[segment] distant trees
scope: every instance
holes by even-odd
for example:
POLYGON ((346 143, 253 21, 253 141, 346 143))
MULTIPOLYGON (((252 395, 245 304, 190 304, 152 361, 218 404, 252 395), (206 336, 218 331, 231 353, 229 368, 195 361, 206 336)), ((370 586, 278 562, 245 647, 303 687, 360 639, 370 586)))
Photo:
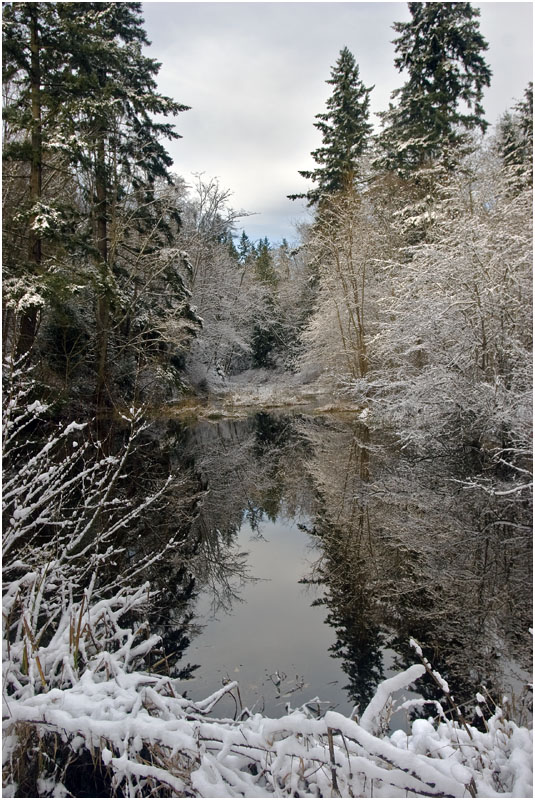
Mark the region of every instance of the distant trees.
POLYGON ((202 328, 186 354, 185 363, 188 375, 196 386, 208 386, 213 378, 216 382, 226 373, 247 362, 250 354, 253 310, 257 302, 255 283, 244 259, 240 258, 232 240, 235 223, 245 213, 235 211, 227 206, 231 192, 222 188, 216 179, 206 179, 199 174, 192 192, 183 186, 182 213, 183 225, 180 235, 180 244, 192 264, 191 302, 202 321, 202 328))
POLYGON ((308 265, 301 254, 291 251, 286 241, 276 247, 265 237, 257 242, 251 241, 244 230, 235 245, 233 238, 237 221, 247 213, 233 210, 228 204, 231 193, 221 187, 217 179, 209 179, 199 174, 192 192, 183 186, 182 207, 183 224, 179 241, 192 266, 191 302, 202 321, 202 329, 191 344, 185 360, 187 376, 196 387, 215 388, 227 377, 249 368, 292 368, 300 345, 300 334, 310 308, 310 293, 308 265))

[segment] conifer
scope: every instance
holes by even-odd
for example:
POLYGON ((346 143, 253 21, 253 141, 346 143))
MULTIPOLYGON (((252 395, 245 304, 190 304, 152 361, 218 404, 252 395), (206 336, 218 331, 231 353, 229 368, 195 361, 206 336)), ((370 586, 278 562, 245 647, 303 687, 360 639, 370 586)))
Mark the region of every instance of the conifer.
POLYGON ((322 135, 323 145, 310 154, 318 165, 315 169, 299 171, 300 175, 316 184, 315 188, 303 194, 288 195, 290 199, 307 198, 309 206, 319 203, 322 198, 338 192, 351 189, 357 185, 360 174, 359 162, 365 150, 372 127, 368 121, 369 111, 369 95, 374 87, 366 88, 359 76, 359 68, 348 48, 344 46, 335 65, 331 72, 331 78, 325 82, 333 86, 333 91, 326 104, 328 111, 316 115, 317 120, 314 124, 322 135))
POLYGON ((397 55, 394 66, 409 73, 405 85, 393 92, 392 99, 398 101, 381 114, 384 129, 379 138, 380 154, 379 165, 405 173, 421 167, 429 162, 439 158, 446 166, 451 162, 452 154, 467 142, 467 133, 476 129, 485 132, 487 125, 481 103, 484 87, 490 85, 491 71, 484 58, 488 45, 480 32, 478 19, 480 12, 469 3, 409 2, 408 6, 412 19, 408 22, 395 23, 393 27, 400 36, 394 40, 397 55))

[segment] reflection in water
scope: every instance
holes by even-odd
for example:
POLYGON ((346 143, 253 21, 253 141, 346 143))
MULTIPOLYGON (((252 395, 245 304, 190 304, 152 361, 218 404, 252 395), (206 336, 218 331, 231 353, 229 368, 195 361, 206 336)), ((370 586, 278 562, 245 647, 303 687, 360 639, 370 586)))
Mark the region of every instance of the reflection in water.
POLYGON ((387 637, 380 627, 374 603, 374 592, 378 579, 376 546, 370 525, 369 507, 366 499, 360 500, 360 489, 366 489, 370 475, 369 431, 366 426, 359 424, 338 428, 318 422, 311 426, 302 421, 302 429, 313 445, 314 458, 308 462, 308 471, 316 490, 315 532, 322 544, 321 556, 315 568, 314 579, 323 582, 326 591, 321 601, 329 610, 326 622, 336 631, 336 640, 330 649, 334 657, 342 659, 342 667, 350 681, 345 687, 357 708, 362 711, 372 698, 379 682, 385 678, 384 655, 387 637))
MULTIPOLYGON (((197 505, 184 513, 184 556, 176 562, 174 585, 166 574, 159 583, 167 588, 162 613, 169 613, 173 591, 177 596, 170 617, 178 654, 194 631, 190 616, 194 605, 202 632, 193 638, 185 654, 199 665, 189 692, 201 695, 204 687, 215 689, 221 680, 239 678, 245 705, 262 698, 268 713, 283 713, 285 701, 297 705, 318 694, 348 713, 353 705, 364 708, 382 678, 415 661, 407 640, 417 637, 460 701, 471 699, 482 683, 495 692, 513 685, 513 671, 530 670, 531 539, 530 510, 506 497, 490 498, 457 482, 469 474, 462 459, 453 465, 443 458, 414 461, 361 423, 334 418, 260 414, 242 420, 200 423, 186 431, 175 429, 163 448, 171 460, 178 458, 191 496, 194 489, 197 505)), ((425 691, 435 697, 434 686, 425 691)))
POLYGON ((442 458, 414 461, 390 447, 373 443, 362 426, 332 422, 320 424, 301 423, 312 444, 314 455, 309 468, 318 495, 316 530, 322 541, 322 556, 315 572, 325 581, 325 600, 338 636, 335 652, 343 658, 353 697, 362 704, 368 699, 381 672, 381 651, 386 637, 398 655, 397 664, 401 668, 413 662, 414 655, 407 646, 410 635, 423 642, 428 655, 450 683, 459 701, 472 699, 482 682, 495 691, 513 683, 512 662, 530 669, 531 553, 530 510, 506 499, 492 498, 464 488, 458 481, 466 465, 459 461, 453 466, 442 458))

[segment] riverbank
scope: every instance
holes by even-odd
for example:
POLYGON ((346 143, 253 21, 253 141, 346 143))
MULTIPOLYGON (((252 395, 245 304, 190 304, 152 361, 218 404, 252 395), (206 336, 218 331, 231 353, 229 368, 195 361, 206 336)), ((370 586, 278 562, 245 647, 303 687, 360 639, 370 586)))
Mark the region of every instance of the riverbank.
POLYGON ((259 410, 272 412, 298 410, 304 413, 325 414, 344 414, 365 417, 368 411, 361 404, 357 404, 341 392, 334 392, 332 386, 319 378, 312 380, 300 374, 257 369, 243 372, 229 378, 221 378, 212 384, 209 391, 191 391, 165 405, 164 413, 189 420, 204 419, 244 418, 259 410))

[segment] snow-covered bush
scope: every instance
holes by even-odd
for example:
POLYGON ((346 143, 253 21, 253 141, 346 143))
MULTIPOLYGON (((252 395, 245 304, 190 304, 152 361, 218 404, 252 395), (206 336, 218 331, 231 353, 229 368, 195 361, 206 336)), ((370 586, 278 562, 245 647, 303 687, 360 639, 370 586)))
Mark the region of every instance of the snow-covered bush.
POLYGON ((44 421, 48 407, 35 398, 36 387, 23 362, 4 365, 3 450, 3 686, 10 731, 13 705, 57 688, 74 687, 87 669, 113 675, 113 660, 118 660, 124 670, 143 665, 143 657, 154 647, 159 638, 149 634, 139 617, 150 590, 140 579, 153 560, 159 559, 176 544, 172 538, 159 553, 125 560, 120 571, 113 565, 125 550, 120 534, 133 529, 136 519, 164 493, 168 481, 140 502, 129 501, 121 490, 126 460, 143 428, 139 412, 130 411, 130 431, 122 448, 117 455, 105 455, 86 433, 87 423, 56 424, 44 421), (122 626, 124 618, 136 621, 136 630, 122 626))
MULTIPOLYGON (((291 797, 373 796, 378 797, 452 797, 531 796, 531 732, 505 719, 499 707, 485 722, 484 733, 466 724, 448 721, 442 712, 439 724, 430 719, 415 720, 410 733, 397 731, 388 738, 376 734, 376 721, 393 694, 423 675, 426 667, 417 665, 382 683, 359 722, 332 711, 319 719, 305 706, 277 720, 244 713, 238 721, 208 716, 223 694, 235 691, 236 682, 230 683, 202 702, 195 703, 176 694, 170 680, 140 672, 128 673, 112 658, 115 669, 109 677, 89 667, 74 687, 52 690, 11 704, 9 730, 4 744, 9 768, 17 752, 16 725, 34 726, 40 737, 55 735, 58 749, 67 742, 73 755, 87 749, 108 779, 110 793, 126 797, 157 796, 250 797, 280 796, 291 797)), ((39 779, 40 796, 66 796, 65 786, 59 781, 39 779)), ((12 796, 16 788, 10 774, 4 796, 12 796)), ((413 700, 402 704, 407 708, 419 703, 413 700)))

